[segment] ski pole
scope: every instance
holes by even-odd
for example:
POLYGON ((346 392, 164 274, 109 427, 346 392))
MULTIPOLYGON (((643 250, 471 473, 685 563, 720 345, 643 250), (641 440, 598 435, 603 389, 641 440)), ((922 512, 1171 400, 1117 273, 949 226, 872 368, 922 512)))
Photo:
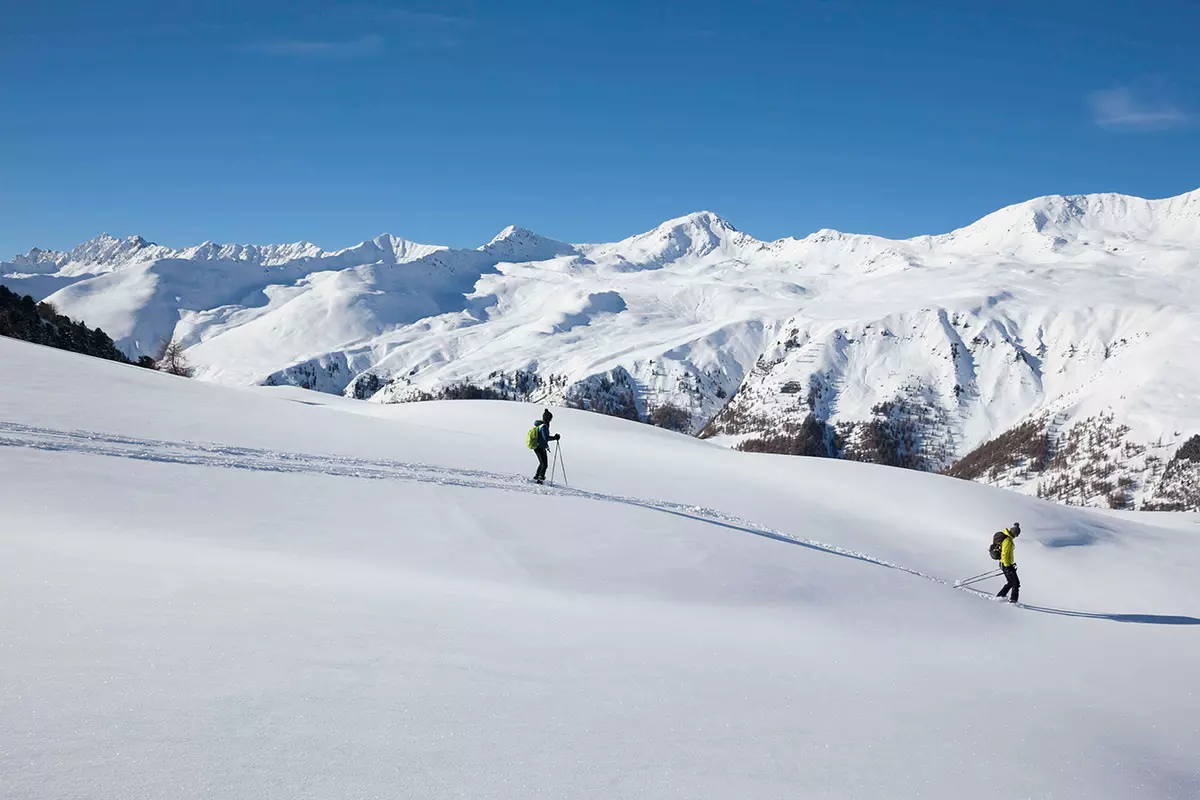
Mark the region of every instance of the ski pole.
POLYGON ((569 485, 565 468, 565 461, 562 459, 557 441, 556 443, 556 456, 561 464, 563 468, 564 478, 564 485, 570 486, 569 485))
POLYGON ((993 577, 997 577, 1003 573, 1003 569, 997 569, 955 582, 955 587, 961 587, 993 577))
POLYGON ((955 588, 966 588, 983 581, 993 576, 984 576, 986 577, 975 578, 975 579, 958 582, 954 584, 955 588))
POLYGON ((553 485, 558 461, 558 442, 556 439, 555 444, 555 453, 552 462, 551 476, 550 481, 553 485))
POLYGON ((978 579, 982 578, 987 575, 989 575, 996 570, 990 570, 987 572, 983 573, 963 579, 956 581, 957 584, 961 584, 969 582, 978 579))
POLYGON ((1002 570, 993 570, 954 582, 956 586, 960 586, 969 584, 1002 574, 1002 570))
POLYGON ((994 577, 999 577, 999 573, 995 574, 991 574, 972 580, 954 584, 956 588, 966 588, 994 577))

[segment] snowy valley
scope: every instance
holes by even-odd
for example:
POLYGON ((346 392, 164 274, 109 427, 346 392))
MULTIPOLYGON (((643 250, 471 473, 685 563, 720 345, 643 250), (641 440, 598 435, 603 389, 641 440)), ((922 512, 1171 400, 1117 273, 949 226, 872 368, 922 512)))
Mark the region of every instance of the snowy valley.
POLYGON ((105 330, 128 355, 151 354, 169 339, 180 342, 203 379, 234 385, 292 385, 379 403, 462 398, 499 398, 563 405, 646 422, 747 450, 827 456, 940 471, 1071 504, 1120 508, 1199 509, 1200 501, 1200 379, 1200 191, 1162 201, 1114 195, 1050 196, 1015 205, 948 234, 895 240, 823 230, 801 239, 758 241, 710 212, 691 214, 614 244, 569 244, 511 227, 475 251, 418 244, 386 235, 347 249, 329 252, 307 242, 276 246, 206 245, 176 250, 142 240, 103 237, 66 252, 35 251, 0 265, 0 282, 105 330))

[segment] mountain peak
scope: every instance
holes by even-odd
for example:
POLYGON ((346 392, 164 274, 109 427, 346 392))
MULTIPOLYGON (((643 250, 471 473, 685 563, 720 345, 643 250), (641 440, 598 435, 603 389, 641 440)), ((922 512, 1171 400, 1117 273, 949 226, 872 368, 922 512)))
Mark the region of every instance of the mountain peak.
POLYGON ((77 247, 89 245, 113 245, 123 243, 137 245, 151 244, 141 236, 136 234, 128 236, 123 239, 114 236, 106 232, 102 232, 91 239, 81 242, 77 247))
POLYGON ((74 247, 68 254, 68 261, 83 264, 108 265, 134 257, 141 251, 154 246, 140 236, 130 236, 125 239, 118 239, 105 232, 74 247))
POLYGON ((546 260, 562 256, 578 254, 572 245, 543 236, 523 227, 509 225, 499 233, 487 244, 478 249, 483 252, 498 258, 503 261, 517 262, 546 260))
POLYGON ((737 228, 721 216, 711 211, 701 210, 667 222, 663 225, 686 224, 702 225, 716 231, 731 232, 736 232, 737 228))
POLYGON ((1185 239, 1195 242, 1195 223, 1200 217, 1200 190, 1174 197, 1150 200, 1139 197, 1113 193, 1046 195, 1000 209, 963 228, 941 237, 975 245, 1028 248, 1046 245, 1040 243, 1051 241, 1057 246, 1070 242, 1092 243, 1108 239, 1149 238, 1185 239))
POLYGON ((705 210, 692 213, 666 221, 646 235, 673 237, 683 236, 697 243, 706 242, 716 245, 746 236, 728 221, 713 212, 705 210))
POLYGON ((538 237, 535 233, 526 228, 513 225, 509 225, 497 234, 485 247, 504 241, 511 240, 518 240, 538 237))
POLYGON ((373 238, 353 246, 329 253, 326 253, 316 246, 306 242, 299 243, 290 247, 306 246, 305 255, 312 256, 320 255, 332 257, 348 264, 352 262, 363 263, 379 262, 389 264, 400 264, 415 260, 446 249, 444 246, 420 244, 388 233, 383 233, 373 238), (367 259, 362 262, 357 259, 367 259))
POLYGON ((649 231, 612 244, 589 246, 589 257, 615 256, 627 268, 657 268, 683 258, 701 258, 714 253, 736 250, 748 245, 762 246, 758 241, 740 232, 730 223, 715 213, 705 210, 668 220, 649 231))
POLYGON ((695 212, 663 222, 653 230, 644 235, 668 235, 679 232, 685 233, 689 238, 716 241, 725 239, 731 235, 740 233, 736 227, 719 215, 711 211, 703 210, 695 212))

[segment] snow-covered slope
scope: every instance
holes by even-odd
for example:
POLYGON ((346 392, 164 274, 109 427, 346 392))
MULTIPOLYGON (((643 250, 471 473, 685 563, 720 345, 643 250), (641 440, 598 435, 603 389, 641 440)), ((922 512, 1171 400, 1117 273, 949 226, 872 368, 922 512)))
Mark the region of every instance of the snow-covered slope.
POLYGON ((152 353, 171 336, 183 342, 201 378, 236 384, 290 384, 384 402, 445 397, 501 397, 568 404, 711 436, 726 444, 778 451, 825 451, 854 458, 940 470, 1012 427, 1033 421, 1047 443, 1044 461, 1064 452, 1050 469, 1032 469, 1034 458, 1013 458, 975 477, 1072 503, 1137 505, 1156 502, 1164 464, 1200 424, 1200 191, 1162 201, 1111 195, 1046 197, 1011 206, 952 233, 900 241, 822 230, 803 239, 758 241, 709 211, 688 215, 617 243, 569 245, 512 226, 477 251, 414 244, 388 235, 331 253, 307 243, 266 247, 208 244, 184 250, 104 237, 67 253, 35 252, 0 266, 1 282, 51 299, 63 312, 105 329, 130 355, 152 353), (1095 479, 1077 444, 1104 424, 1113 454, 1123 473, 1095 479))
POLYGON ((0 399, 0 709, 0 765, 5 797, 174 798, 548 797, 667 798, 724 797, 1063 798, 1180 800, 1200 794, 1200 701, 1197 697, 1200 543, 1193 514, 1109 514, 1069 508, 950 478, 847 462, 744 454, 626 421, 561 408, 554 417, 572 486, 536 487, 522 478, 534 465, 521 440, 537 406, 512 403, 369 404, 290 388, 224 388, 0 338, 0 399), (993 565, 983 553, 994 529, 1017 519, 1026 531, 1017 544, 1025 607, 1000 606, 951 583, 993 565))

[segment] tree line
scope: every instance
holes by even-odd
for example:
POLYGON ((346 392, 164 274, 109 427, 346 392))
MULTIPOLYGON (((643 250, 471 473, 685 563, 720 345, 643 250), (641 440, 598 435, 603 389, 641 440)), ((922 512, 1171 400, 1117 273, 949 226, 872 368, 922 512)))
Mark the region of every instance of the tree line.
POLYGON ((193 372, 184 355, 182 345, 176 341, 166 341, 160 348, 156 357, 144 355, 132 362, 102 329, 89 327, 84 323, 60 314, 52 304, 45 301, 38 302, 30 295, 19 295, 0 284, 0 335, 91 356, 190 377, 193 372))

